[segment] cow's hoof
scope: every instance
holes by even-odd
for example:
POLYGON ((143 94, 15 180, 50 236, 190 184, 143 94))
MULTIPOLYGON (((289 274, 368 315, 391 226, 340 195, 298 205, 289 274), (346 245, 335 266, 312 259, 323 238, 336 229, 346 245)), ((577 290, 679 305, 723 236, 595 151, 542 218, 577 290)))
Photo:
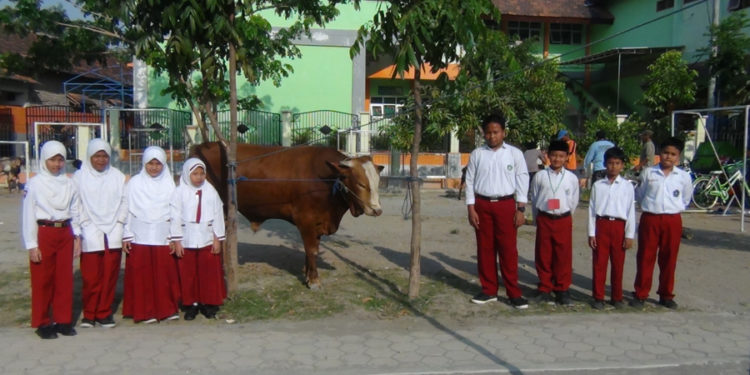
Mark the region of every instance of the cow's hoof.
POLYGON ((308 282, 308 288, 311 290, 319 290, 321 289, 321 285, 320 281, 317 280, 313 282, 308 282))

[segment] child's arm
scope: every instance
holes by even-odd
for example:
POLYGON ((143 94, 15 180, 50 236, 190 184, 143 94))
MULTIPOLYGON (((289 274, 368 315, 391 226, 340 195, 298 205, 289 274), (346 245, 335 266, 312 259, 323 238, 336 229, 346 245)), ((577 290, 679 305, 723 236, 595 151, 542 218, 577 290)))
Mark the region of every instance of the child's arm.
POLYGON ((34 187, 33 180, 31 180, 26 184, 25 194, 22 205, 22 236, 25 248, 29 251, 29 258, 31 262, 37 263, 42 260, 41 253, 38 248, 38 226, 36 222, 35 210, 36 206, 35 201, 34 187))
POLYGON ((683 184, 682 189, 682 198, 684 206, 683 210, 690 205, 692 199, 693 189, 692 185, 692 181, 688 174, 685 173, 682 183, 683 184))
POLYGON ((116 218, 117 222, 124 225, 127 220, 128 214, 129 213, 128 208, 127 189, 127 185, 125 185, 122 194, 116 218))
POLYGON ((591 189, 589 201, 588 218, 588 231, 589 245, 592 249, 596 249, 596 237, 595 239, 596 230, 595 226, 596 220, 596 184, 594 184, 591 189))
POLYGON ((635 214, 635 195, 634 190, 631 186, 626 197, 629 201, 627 216, 625 227, 625 240, 623 246, 626 250, 632 247, 635 234, 636 223, 635 214))
POLYGON ((479 219, 474 207, 475 201, 474 186, 474 182, 477 166, 476 158, 478 157, 478 152, 472 152, 467 166, 465 183, 466 191, 465 196, 468 214, 468 220, 470 225, 476 229, 479 229, 479 219))
POLYGON ((570 188, 568 196, 568 201, 570 205, 570 209, 571 215, 573 215, 579 203, 579 184, 577 178, 572 174, 570 174, 570 188))
POLYGON ((83 210, 82 203, 80 197, 80 193, 75 189, 70 203, 71 221, 72 230, 75 237, 74 240, 74 258, 78 258, 81 253, 81 238, 80 240, 81 230, 80 222, 81 216, 81 212, 85 210, 83 210))
POLYGON ((222 202, 217 192, 214 191, 216 204, 214 206, 214 218, 213 226, 214 236, 212 252, 213 254, 217 254, 221 252, 222 243, 225 239, 225 225, 223 207, 222 202))
POLYGON ((184 249, 181 242, 183 237, 182 224, 183 224, 182 217, 182 190, 178 187, 172 194, 170 201, 170 247, 171 253, 175 253, 178 257, 182 257, 184 253, 184 249))

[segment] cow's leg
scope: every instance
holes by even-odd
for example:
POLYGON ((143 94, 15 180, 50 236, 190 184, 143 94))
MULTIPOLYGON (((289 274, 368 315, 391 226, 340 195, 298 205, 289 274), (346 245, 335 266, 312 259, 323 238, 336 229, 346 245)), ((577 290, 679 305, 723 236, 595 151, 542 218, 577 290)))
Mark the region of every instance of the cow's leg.
POLYGON ((311 230, 309 231, 301 232, 306 255, 305 272, 305 279, 309 288, 315 290, 319 289, 321 285, 317 270, 317 259, 319 248, 320 238, 318 234, 311 230))

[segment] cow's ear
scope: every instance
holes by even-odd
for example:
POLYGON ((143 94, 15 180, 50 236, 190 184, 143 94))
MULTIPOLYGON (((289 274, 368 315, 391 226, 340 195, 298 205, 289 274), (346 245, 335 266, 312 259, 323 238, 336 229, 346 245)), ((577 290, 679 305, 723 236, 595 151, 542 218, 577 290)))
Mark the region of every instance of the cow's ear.
POLYGON ((384 170, 384 166, 382 165, 376 165, 376 167, 379 173, 383 171, 384 170))
POLYGON ((344 172, 341 167, 337 164, 330 161, 326 161, 327 166, 336 174, 339 175, 343 174, 344 172))
POLYGON ((350 168, 354 167, 351 159, 344 159, 339 162, 339 166, 341 167, 350 168))

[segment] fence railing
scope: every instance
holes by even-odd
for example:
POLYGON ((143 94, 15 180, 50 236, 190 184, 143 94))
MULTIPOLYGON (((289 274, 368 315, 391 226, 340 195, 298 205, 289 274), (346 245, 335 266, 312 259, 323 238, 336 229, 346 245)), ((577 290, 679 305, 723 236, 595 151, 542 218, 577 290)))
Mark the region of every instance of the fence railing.
MULTIPOLYGON (((13 125, 14 127, 13 117, 11 109, 7 108, 0 108, 0 140, 5 141, 13 141, 15 137, 14 136, 14 132, 13 125)), ((9 144, 2 144, 0 147, 0 157, 8 157, 13 156, 13 146, 9 144)))
MULTIPOLYGON (((238 112, 238 141, 241 143, 264 145, 282 145, 282 128, 281 115, 277 113, 258 111, 242 110, 238 112)), ((222 135, 228 139, 230 135, 230 110, 224 110, 218 112, 217 116, 222 135)), ((209 137, 211 141, 217 141, 215 136, 211 130, 209 137)))
MULTIPOLYGON (((292 145, 309 144, 325 145, 337 147, 337 134, 339 130, 357 128, 359 127, 359 116, 354 114, 336 111, 325 110, 297 113, 292 115, 292 145)), ((339 148, 346 146, 339 144, 339 148)))

